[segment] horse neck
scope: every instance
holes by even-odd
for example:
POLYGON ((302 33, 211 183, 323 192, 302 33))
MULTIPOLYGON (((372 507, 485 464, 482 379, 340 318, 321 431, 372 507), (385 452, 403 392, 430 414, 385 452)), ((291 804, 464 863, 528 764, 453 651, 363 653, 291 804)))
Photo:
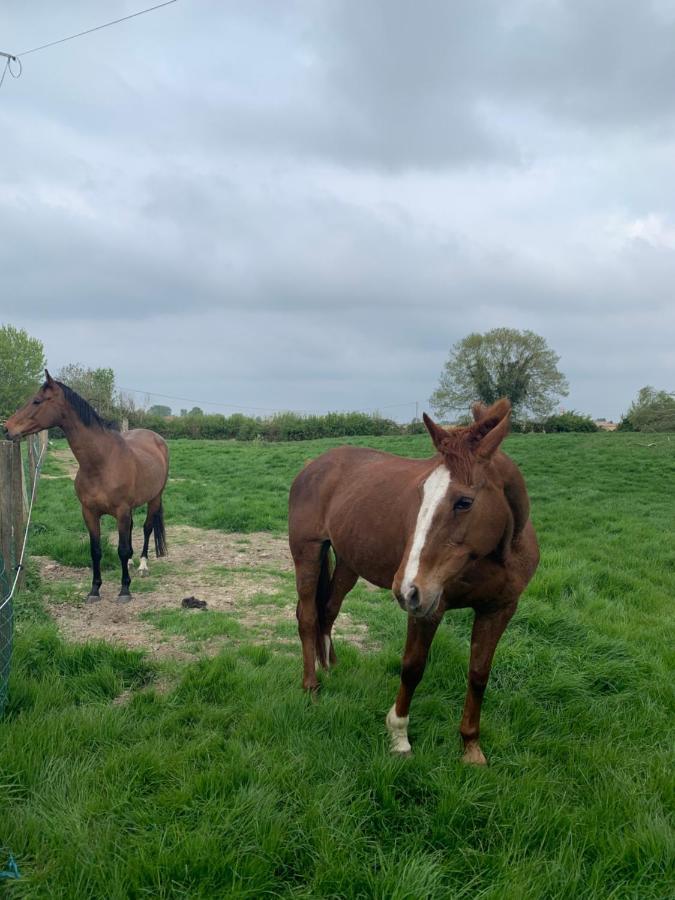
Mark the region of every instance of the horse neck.
POLYGON ((105 463, 109 455, 115 436, 113 432, 97 426, 86 426, 72 408, 68 408, 60 425, 65 435, 69 445, 82 470, 87 471, 99 470, 105 463))

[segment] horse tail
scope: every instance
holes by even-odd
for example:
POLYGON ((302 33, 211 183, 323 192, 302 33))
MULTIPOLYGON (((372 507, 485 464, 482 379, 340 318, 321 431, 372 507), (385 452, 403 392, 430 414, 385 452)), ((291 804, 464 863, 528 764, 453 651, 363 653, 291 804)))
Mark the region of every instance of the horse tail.
POLYGON ((331 544, 327 540, 322 547, 321 554, 320 569, 316 592, 317 627, 316 644, 316 651, 319 662, 323 666, 328 665, 328 660, 323 636, 326 619, 326 611, 330 595, 331 581, 330 550, 331 544))
POLYGON ((159 508, 153 515, 152 524, 154 536, 156 555, 158 557, 167 555, 167 548, 163 510, 163 505, 161 502, 159 508))

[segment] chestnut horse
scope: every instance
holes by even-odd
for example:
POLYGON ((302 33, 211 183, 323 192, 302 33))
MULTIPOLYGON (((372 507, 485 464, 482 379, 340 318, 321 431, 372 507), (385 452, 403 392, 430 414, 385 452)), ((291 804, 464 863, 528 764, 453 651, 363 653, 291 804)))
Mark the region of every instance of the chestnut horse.
POLYGON ((147 503, 147 513, 144 525, 144 541, 139 570, 140 574, 146 574, 150 535, 154 532, 156 556, 166 555, 166 544, 163 518, 162 495, 168 476, 168 447, 162 438, 150 430, 136 429, 121 434, 103 420, 86 401, 66 385, 53 379, 46 370, 46 381, 35 395, 4 424, 9 436, 14 440, 54 426, 61 427, 79 466, 75 481, 75 490, 81 504, 84 520, 89 532, 93 574, 92 586, 86 602, 100 601, 101 569, 100 518, 106 513, 117 520, 119 538, 118 551, 122 569, 122 581, 118 601, 131 601, 129 566, 132 555, 132 513, 135 508, 147 503))
POLYGON ((537 539, 529 517, 529 503, 525 482, 516 465, 498 448, 508 432, 511 408, 507 399, 488 407, 475 405, 473 425, 446 430, 424 415, 424 421, 438 454, 429 459, 407 459, 370 449, 346 446, 329 451, 305 466, 291 487, 289 509, 289 543, 295 566, 298 597, 297 616, 304 661, 303 688, 317 691, 316 660, 326 669, 336 658, 330 633, 342 603, 360 576, 383 588, 389 588, 408 615, 407 634, 398 695, 386 718, 393 753, 410 754, 408 728, 411 699, 424 671, 431 642, 446 610, 471 607, 475 613, 471 642, 468 688, 460 730, 464 745, 464 761, 480 764, 487 762, 479 744, 480 711, 495 649, 539 560, 537 539), (331 546, 336 558, 331 573, 328 552, 331 546))

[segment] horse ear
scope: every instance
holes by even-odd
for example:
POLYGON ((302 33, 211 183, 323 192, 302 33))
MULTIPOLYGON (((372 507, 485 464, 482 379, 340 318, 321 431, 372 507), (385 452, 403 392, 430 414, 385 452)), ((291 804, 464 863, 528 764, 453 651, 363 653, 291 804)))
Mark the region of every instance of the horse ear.
MULTIPOLYGON (((477 456, 486 460, 491 458, 509 432, 511 411, 511 405, 508 399, 503 398, 488 408, 483 407, 480 413, 480 417, 470 429, 469 434, 469 442, 477 456)), ((474 408, 474 417, 476 413, 474 408)))
POLYGON ((53 386, 54 382, 48 370, 48 369, 45 368, 46 384, 48 386, 53 386))
POLYGON ((479 422, 482 418, 488 408, 480 401, 473 404, 471 408, 472 414, 475 422, 479 422))
POLYGON ((443 453, 448 443, 448 435, 447 431, 437 424, 424 412, 423 415, 423 420, 435 447, 439 452, 443 453))

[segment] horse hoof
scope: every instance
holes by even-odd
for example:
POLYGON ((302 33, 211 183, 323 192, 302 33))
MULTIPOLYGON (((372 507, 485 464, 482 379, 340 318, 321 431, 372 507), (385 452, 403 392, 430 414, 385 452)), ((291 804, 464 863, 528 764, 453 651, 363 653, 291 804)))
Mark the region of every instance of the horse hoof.
POLYGON ((462 757, 462 761, 464 764, 481 766, 487 766, 487 759, 478 745, 479 744, 470 744, 466 746, 465 751, 462 757))
POLYGON ((85 604, 93 604, 101 601, 101 598, 99 594, 90 594, 86 597, 85 604))
POLYGON ((142 577, 149 575, 149 570, 146 557, 141 557, 138 570, 138 574, 142 577))
POLYGON ((117 603, 126 603, 132 601, 132 595, 129 593, 120 593, 117 598, 117 603))
POLYGON ((318 682, 315 682, 307 684, 303 683, 303 688, 306 694, 310 700, 314 703, 318 702, 320 689, 320 686, 318 682))
POLYGON ((412 749, 403 750, 399 750, 391 749, 391 755, 398 758, 409 758, 413 756, 412 749))

